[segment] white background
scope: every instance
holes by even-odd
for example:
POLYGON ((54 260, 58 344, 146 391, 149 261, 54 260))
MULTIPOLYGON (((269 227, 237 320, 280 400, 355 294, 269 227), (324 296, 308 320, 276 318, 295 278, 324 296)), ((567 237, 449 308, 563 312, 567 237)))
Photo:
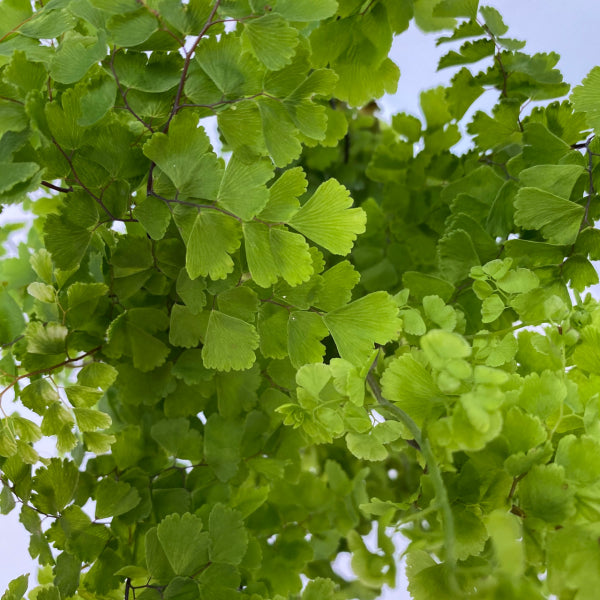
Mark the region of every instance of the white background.
MULTIPOLYGON (((600 4, 595 0, 573 0, 569 3, 562 0, 493 0, 482 4, 492 5, 500 11, 509 27, 508 37, 527 40, 526 51, 530 53, 555 51, 561 55, 560 68, 567 82, 574 85, 580 82, 593 66, 600 63, 600 4)), ((421 90, 447 83, 453 72, 449 69, 436 74, 436 66, 443 49, 435 47, 436 34, 424 34, 413 26, 395 40, 392 51, 392 57, 402 70, 397 94, 386 96, 380 103, 384 115, 388 116, 401 111, 419 114, 418 99, 421 90)), ((35 575, 36 567, 28 554, 28 536, 18 519, 18 508, 7 516, 0 516, 0 594, 14 577, 29 572, 35 575)), ((394 590, 385 590, 381 600, 401 600, 409 598, 406 588, 406 581, 400 568, 398 587, 394 590)), ((0 225, 15 220, 19 220, 19 214, 13 210, 0 215, 0 225)), ((477 108, 487 109, 493 102, 492 91, 477 102, 477 108)), ((342 558, 340 565, 345 573, 349 573, 349 561, 342 558)), ((398 543, 400 555, 402 542, 399 538, 398 543)))

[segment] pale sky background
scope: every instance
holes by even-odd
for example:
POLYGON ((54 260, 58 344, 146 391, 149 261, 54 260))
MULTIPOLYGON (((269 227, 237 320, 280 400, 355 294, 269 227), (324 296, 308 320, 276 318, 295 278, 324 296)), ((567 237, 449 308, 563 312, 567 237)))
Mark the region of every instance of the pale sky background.
MULTIPOLYGON (((507 0, 492 0, 481 4, 493 6, 498 9, 509 27, 507 36, 527 41, 526 51, 530 53, 556 51, 562 56, 558 65, 568 83, 577 85, 595 64, 600 64, 600 2, 596 0, 507 0)), ((455 70, 448 69, 436 74, 437 61, 445 49, 435 47, 436 34, 423 34, 414 26, 395 40, 391 56, 400 67, 401 76, 397 94, 387 96, 379 102, 383 113, 387 117, 403 111, 419 115, 418 100, 420 91, 448 82, 455 70)), ((37 569, 27 552, 29 537, 18 520, 18 506, 9 516, 0 516, 0 595, 11 579, 30 571, 33 579, 37 569)), ((380 600, 404 600, 409 598, 401 565, 397 589, 385 591, 380 600)), ((475 109, 487 109, 493 101, 491 91, 478 100, 475 109)), ((18 213, 12 210, 0 215, 0 225, 19 219, 18 213)), ((345 573, 349 573, 349 557, 342 557, 339 562, 345 573)), ((399 556, 403 547, 402 540, 398 538, 399 556)))

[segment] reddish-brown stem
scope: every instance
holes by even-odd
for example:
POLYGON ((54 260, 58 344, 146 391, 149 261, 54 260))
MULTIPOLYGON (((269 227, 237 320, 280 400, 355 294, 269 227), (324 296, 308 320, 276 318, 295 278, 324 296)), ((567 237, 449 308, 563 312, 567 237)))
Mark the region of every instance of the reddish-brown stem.
POLYGON ((41 185, 50 189, 60 192, 64 193, 68 193, 73 192, 73 190, 72 185, 68 188, 57 186, 49 182, 43 180, 42 182, 41 180, 41 185))

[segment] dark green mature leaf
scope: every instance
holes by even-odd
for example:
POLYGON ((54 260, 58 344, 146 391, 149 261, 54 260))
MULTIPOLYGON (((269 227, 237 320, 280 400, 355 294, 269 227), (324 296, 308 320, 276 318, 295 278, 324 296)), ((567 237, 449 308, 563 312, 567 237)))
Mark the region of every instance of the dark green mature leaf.
POLYGON ((155 133, 152 137, 144 146, 144 154, 156 163, 164 173, 168 176, 179 193, 185 196, 202 199, 215 200, 220 182, 220 164, 212 149, 209 139, 203 128, 198 126, 198 117, 191 111, 182 111, 175 116, 170 125, 168 134, 160 133, 155 133))

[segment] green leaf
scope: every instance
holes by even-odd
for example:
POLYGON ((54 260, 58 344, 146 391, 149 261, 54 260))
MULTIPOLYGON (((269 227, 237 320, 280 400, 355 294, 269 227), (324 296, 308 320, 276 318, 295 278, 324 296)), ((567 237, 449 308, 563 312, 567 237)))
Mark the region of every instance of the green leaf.
POLYGON ((493 55, 495 51, 495 46, 493 41, 489 39, 480 39, 473 41, 467 41, 460 47, 459 52, 451 51, 442 57, 438 64, 438 70, 454 66, 478 62, 484 58, 493 55))
POLYGON ((290 62, 295 53, 295 49, 298 43, 298 31, 287 23, 279 14, 272 13, 246 22, 243 31, 243 39, 258 59, 271 71, 277 71, 290 62))
POLYGON ((279 178, 273 183, 269 189, 269 199, 267 204, 258 216, 262 219, 273 222, 287 222, 297 211, 301 207, 297 199, 301 195, 306 191, 307 185, 306 175, 300 167, 294 167, 283 172, 279 178))
POLYGON ((243 521, 239 512, 224 506, 223 504, 217 503, 213 508, 209 517, 209 527, 210 545, 209 554, 211 561, 219 563, 225 563, 237 565, 241 562, 246 552, 248 544, 248 536, 243 521))
POLYGON ((581 85, 575 87, 571 95, 571 101, 576 110, 586 113, 587 123, 596 130, 600 130, 600 111, 598 101, 600 97, 600 67, 595 66, 583 80, 581 85))
POLYGON ((257 102, 262 122, 262 128, 266 146, 276 166, 283 167, 299 157, 302 150, 302 146, 298 138, 299 132, 292 122, 288 114, 284 105, 279 101, 268 98, 264 98, 257 102))
POLYGON ((206 324, 205 318, 202 313, 196 314, 186 306, 175 304, 171 310, 169 334, 169 342, 174 346, 190 348, 196 347, 199 343, 205 330, 206 324))
POLYGON ((318 21, 326 19, 333 16, 337 12, 338 4, 336 0, 323 0, 317 4, 312 0, 277 0, 275 7, 277 12, 282 16, 289 21, 318 21))
POLYGON ((23 331, 25 327, 25 321, 21 310, 16 302, 3 286, 0 290, 0 345, 7 344, 14 341, 23 331))
POLYGON ((522 170, 519 174, 519 178, 523 186, 537 188, 551 193, 562 198, 569 199, 574 186, 578 179, 584 172, 583 166, 578 165, 538 165, 522 170))
POLYGON ((209 316, 204 345, 202 351, 202 358, 206 368, 213 368, 220 371, 241 370, 249 369, 256 360, 255 351, 259 344, 259 337, 254 327, 248 323, 215 310, 212 310, 209 316))
POLYGON ((208 276, 214 280, 226 278, 228 274, 233 271, 234 263, 230 255, 238 249, 240 245, 242 232, 236 220, 229 216, 218 212, 207 210, 201 210, 196 217, 186 242, 187 247, 186 258, 186 267, 189 277, 193 280, 200 276, 208 276))
POLYGON ((134 216, 142 225, 153 240, 159 240, 163 238, 171 221, 171 214, 168 206, 164 201, 152 196, 148 196, 143 202, 136 206, 134 212, 134 216))
POLYGON ((126 482, 116 480, 106 477, 100 483, 96 489, 95 496, 96 501, 95 516, 96 519, 104 519, 110 517, 116 517, 128 512, 137 506, 140 502, 141 498, 137 490, 126 482))
POLYGON ((12 163, 0 163, 0 194, 7 193, 17 185, 30 180, 39 170, 39 165, 32 162, 22 162, 12 163))
POLYGON ((106 429, 112 424, 112 420, 110 416, 98 410, 87 408, 74 408, 73 411, 77 425, 80 431, 85 432, 93 431, 97 429, 106 429))
POLYGON ((204 435, 204 453, 206 461, 214 471, 220 481, 228 481, 236 474, 241 457, 242 426, 238 420, 225 419, 214 412, 209 418, 205 426, 204 435))
POLYGON ((55 355, 59 355, 66 352, 66 339, 68 332, 66 327, 58 323, 53 322, 49 323, 45 326, 39 321, 28 323, 26 330, 25 336, 27 340, 27 351, 34 354, 55 355))
POLYGON ((209 541, 207 532, 202 531, 203 525, 199 517, 187 513, 182 516, 175 514, 169 516, 160 522, 157 528, 157 535, 165 555, 174 573, 183 576, 192 576, 209 561, 208 552, 209 541))
POLYGON ((155 133, 143 148, 144 154, 155 163, 169 178, 180 194, 188 197, 211 200, 216 200, 221 178, 221 167, 203 127, 198 126, 198 119, 193 111, 180 111, 173 119, 170 124, 168 134, 162 133, 155 133))
POLYGON ((77 376, 77 380, 82 386, 91 387, 98 387, 105 391, 114 383, 118 373, 114 367, 105 363, 93 362, 84 366, 79 372, 77 376))
POLYGON ((92 229, 98 221, 98 212, 93 199, 86 195, 71 194, 59 214, 51 214, 47 216, 44 226, 44 241, 47 249, 52 256, 52 260, 57 268, 66 271, 77 267, 85 255, 89 244, 92 238, 92 229))
POLYGON ((146 41, 158 28, 159 23, 155 17, 146 9, 140 9, 139 11, 113 16, 107 22, 107 28, 115 45, 125 47, 132 46, 136 46, 146 41))
POLYGON ((401 322, 398 317, 398 309, 391 297, 385 292, 375 292, 344 306, 334 310, 323 316, 323 320, 330 332, 335 342, 341 357, 359 366, 363 365, 372 352, 374 343, 383 345, 397 338, 401 328, 401 322))
POLYGON ((105 57, 107 53, 106 35, 100 30, 97 37, 85 37, 73 31, 66 32, 50 65, 50 76, 57 82, 65 84, 71 84, 81 80, 90 68, 105 57))
POLYGON ((571 244, 575 242, 584 214, 584 207, 548 192, 535 188, 526 187, 519 190, 515 202, 515 212, 514 219, 516 224, 524 229, 540 230, 545 239, 554 244, 571 244))
POLYGON ((320 341, 327 336, 329 332, 323 321, 322 317, 313 312, 295 311, 289 314, 287 329, 288 333, 288 349, 290 360, 293 366, 297 368, 304 364, 309 363, 321 362, 325 352, 325 347, 320 341))
POLYGON ((351 300, 352 290, 360 279, 360 275, 348 261, 341 261, 323 273, 321 275, 321 284, 317 292, 317 296, 314 301, 314 305, 326 311, 330 311, 340 307, 346 304, 351 300))
POLYGON ((565 481, 565 472, 563 467, 555 464, 535 465, 519 485, 519 497, 522 508, 527 516, 538 518, 550 523, 559 523, 565 520, 574 513, 573 495, 574 491, 565 481))
POLYGON ((1 600, 21 600, 27 591, 29 574, 25 575, 22 575, 10 581, 7 589, 3 595, 1 600))
POLYGON ((151 371, 164 363, 169 352, 168 347, 158 338, 151 334, 166 330, 169 324, 169 318, 161 311, 149 308, 134 308, 121 315, 111 323, 108 329, 108 343, 104 347, 104 352, 109 356, 118 358, 124 354, 132 357, 135 368, 145 372, 151 371))
POLYGON ((600 456, 600 443, 595 439, 589 436, 577 437, 571 434, 561 438, 556 453, 555 462, 564 468, 566 478, 580 485, 588 485, 597 481, 600 476, 600 463, 598 459, 600 456))
POLYGON ((79 479, 79 472, 75 464, 69 461, 56 458, 51 458, 47 467, 43 467, 37 470, 34 480, 36 494, 32 501, 35 506, 44 512, 56 514, 62 511, 72 499, 75 493, 79 479))
POLYGON ((184 418, 172 419, 162 420, 156 423, 152 426, 151 433, 152 437, 162 446, 166 449, 169 454, 175 457, 192 460, 200 460, 202 457, 202 438, 198 431, 190 428, 190 422, 184 418))
POLYGON ((247 222, 264 208, 269 198, 269 193, 265 185, 273 176, 273 167, 270 161, 265 160, 249 163, 243 162, 235 153, 230 159, 225 170, 217 196, 218 202, 225 208, 247 222))
POLYGON ((335 254, 344 255, 350 252, 357 235, 365 231, 366 215, 361 208, 350 208, 352 204, 349 191, 335 180, 331 179, 321 185, 312 196, 289 221, 289 224, 310 239, 335 254))
POLYGON ((280 276, 290 285, 294 286, 308 280, 313 273, 313 265, 308 245, 302 236, 280 228, 270 227, 261 223, 244 223, 243 227, 244 233, 246 254, 248 265, 254 281, 261 287, 268 287, 277 281, 280 276))

